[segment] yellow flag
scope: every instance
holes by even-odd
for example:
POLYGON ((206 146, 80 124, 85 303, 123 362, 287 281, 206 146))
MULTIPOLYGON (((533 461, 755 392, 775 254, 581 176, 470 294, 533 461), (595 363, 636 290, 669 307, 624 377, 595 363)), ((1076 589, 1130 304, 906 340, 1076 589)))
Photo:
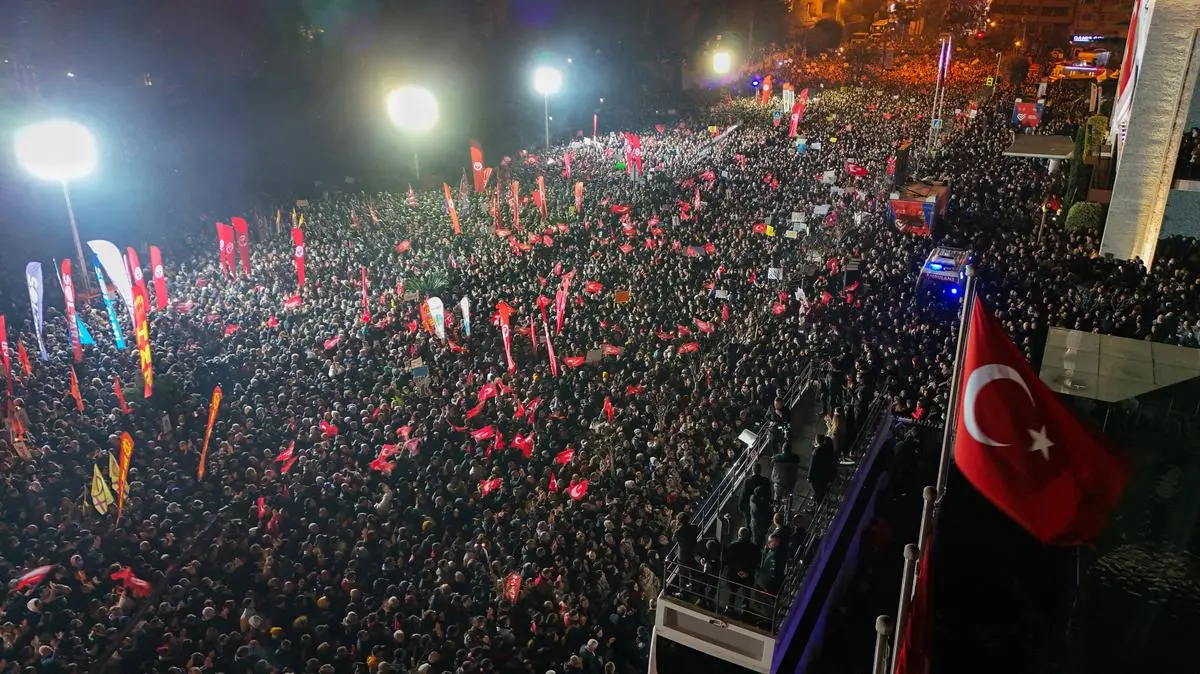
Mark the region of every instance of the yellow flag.
POLYGON ((120 469, 119 464, 115 456, 110 451, 108 454, 108 464, 109 482, 114 485, 118 483, 120 479, 120 469))
POLYGON ((91 499, 93 506, 98 513, 102 515, 106 514, 113 504, 114 498, 97 465, 93 465, 94 472, 91 487, 91 499))
POLYGON ((133 449, 133 440, 128 432, 121 433, 120 445, 119 478, 116 483, 117 495, 117 519, 119 523, 121 517, 127 491, 127 479, 130 466, 133 449))
POLYGON ((299 216, 299 218, 297 226, 302 228, 304 225, 304 215, 302 212, 299 216))
POLYGON ((277 208, 275 219, 275 221, 277 228, 280 226, 281 222, 281 209, 277 208))
POLYGON ((765 231, 766 236, 771 237, 775 236, 776 232, 774 227, 771 225, 767 225, 765 231))

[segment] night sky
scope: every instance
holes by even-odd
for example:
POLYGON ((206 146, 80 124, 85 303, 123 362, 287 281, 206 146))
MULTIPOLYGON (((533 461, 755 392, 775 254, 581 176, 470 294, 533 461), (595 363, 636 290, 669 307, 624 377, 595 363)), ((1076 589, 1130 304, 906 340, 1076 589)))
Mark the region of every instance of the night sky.
POLYGON ((58 187, 35 183, 12 165, 9 137, 20 122, 60 114, 86 123, 97 135, 103 156, 97 174, 73 186, 82 235, 147 240, 163 226, 193 225, 275 203, 274 197, 311 196, 314 181, 340 186, 347 175, 374 189, 405 189, 412 176, 412 152, 419 151, 426 184, 440 176, 455 182, 467 163, 467 139, 480 138, 489 164, 542 138, 542 103, 529 81, 534 66, 548 62, 564 70, 564 91, 551 99, 552 131, 558 138, 590 127, 593 112, 599 112, 601 130, 628 126, 637 112, 656 107, 677 83, 643 65, 678 62, 716 32, 739 23, 739 3, 714 0, 440 0, 436 2, 360 0, 6 0, 0 4, 0 51, 8 60, 32 66, 32 78, 6 72, 8 92, 19 79, 25 83, 0 102, 5 159, 0 164, 1 229, 49 254, 62 254, 65 216, 58 187), (415 142, 392 129, 383 107, 384 92, 403 82, 433 89, 442 109, 438 129, 415 142))

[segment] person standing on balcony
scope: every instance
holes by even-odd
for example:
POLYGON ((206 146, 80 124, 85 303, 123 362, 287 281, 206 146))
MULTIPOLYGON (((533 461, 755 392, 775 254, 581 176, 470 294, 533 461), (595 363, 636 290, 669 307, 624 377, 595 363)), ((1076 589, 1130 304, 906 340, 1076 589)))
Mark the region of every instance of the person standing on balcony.
POLYGON ((772 456, 772 469, 771 480, 773 491, 773 497, 776 502, 787 499, 786 507, 790 507, 791 500, 798 480, 800 457, 793 451, 789 445, 785 445, 780 452, 772 456))
POLYGON ((763 545, 770 527, 773 511, 770 488, 766 486, 759 486, 752 496, 750 507, 751 513, 750 523, 752 531, 754 543, 759 546, 763 545))
POLYGON ((837 473, 838 458, 835 446, 829 437, 823 434, 818 434, 814 440, 814 445, 808 479, 813 491, 813 497, 818 507, 824 499, 837 473))
POLYGON ((760 562, 760 548, 751 539, 750 529, 746 527, 741 527, 738 532, 737 540, 728 547, 725 556, 725 569, 726 579, 730 585, 729 598, 726 604, 726 612, 740 611, 739 602, 739 596, 748 599, 753 588, 755 574, 760 562))
POLYGON ((760 464, 756 463, 753 465, 751 477, 747 478, 743 486, 739 501, 739 509, 742 515, 744 524, 750 522, 751 516, 751 500, 758 487, 764 487, 770 490, 770 480, 762 475, 762 468, 760 464))
POLYGON ((757 582, 758 586, 766 592, 773 595, 777 594, 782 586, 786 570, 787 562, 786 548, 779 532, 770 534, 759 568, 757 582))

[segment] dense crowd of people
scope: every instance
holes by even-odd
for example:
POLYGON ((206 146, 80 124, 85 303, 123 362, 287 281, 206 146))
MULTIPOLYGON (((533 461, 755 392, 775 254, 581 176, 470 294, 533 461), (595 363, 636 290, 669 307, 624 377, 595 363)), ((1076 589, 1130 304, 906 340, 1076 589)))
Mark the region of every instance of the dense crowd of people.
MULTIPOLYGON (((953 298, 915 291, 916 274, 932 242, 897 229, 888 217, 889 161, 899 140, 913 139, 914 174, 948 179, 952 187, 944 243, 971 250, 980 268, 983 297, 1031 360, 1040 357, 1039 339, 1051 325, 1196 346, 1200 319, 1200 250, 1189 240, 1163 248, 1154 267, 1097 257, 1098 232, 1069 232, 1052 223, 1039 238, 1034 216, 1061 179, 1034 160, 1002 156, 1012 132, 1003 109, 983 106, 943 129, 937 148, 927 148, 929 103, 922 75, 871 78, 863 87, 836 88, 796 58, 785 78, 812 91, 799 150, 783 124, 745 123, 719 142, 699 123, 640 130, 643 177, 628 175, 624 141, 617 133, 520 155, 496 168, 487 192, 455 200, 463 234, 453 234, 442 192, 334 195, 302 206, 307 281, 298 289, 288 219, 259 223, 249 277, 222 275, 211 230, 181 233, 166 262, 172 307, 151 316, 156 393, 142 400, 136 352, 115 349, 99 301, 80 308, 97 342, 75 366, 84 408, 70 398, 70 348, 60 303, 49 299, 45 332, 51 358, 15 375, 15 398, 33 457, 3 452, 3 572, 13 581, 32 568, 54 565, 47 579, 8 592, 0 622, 4 672, 160 671, 164 672, 455 673, 589 674, 645 671, 655 599, 663 586, 663 561, 690 509, 739 452, 738 433, 766 417, 809 362, 817 364, 826 413, 851 419, 881 395, 895 415, 940 417, 945 409, 955 334, 953 298), (135 443, 123 516, 97 514, 84 490, 127 430, 135 443), (224 389, 203 478, 196 478, 211 392, 224 389), (445 302, 445 339, 427 329, 421 301, 434 295, 445 302), (124 568, 150 584, 149 598, 111 577, 124 568), (490 196, 497 179, 506 186, 498 232, 490 196), (123 414, 112 391, 115 376, 127 385, 131 413, 123 414), (548 186, 545 217, 529 195, 540 175, 548 186), (501 301, 512 308, 509 331, 492 323, 501 301), (513 179, 521 186, 516 223, 506 192, 513 179), (861 278, 848 286, 839 271, 854 262, 861 278), (807 220, 795 238, 786 235, 794 212, 807 220), (568 285, 565 311, 554 308, 556 290, 568 285), (582 211, 575 212, 575 182, 583 182, 582 211), (458 305, 469 298, 470 330, 458 305), (502 332, 511 336, 511 369, 502 332)), ((744 551, 778 548, 780 523, 764 512, 754 515, 744 551)), ((9 310, 9 335, 36 355, 27 308, 9 310)), ((953 87, 946 108, 967 111, 969 86, 953 87)), ((732 102, 717 116, 732 119, 754 106, 732 102)))

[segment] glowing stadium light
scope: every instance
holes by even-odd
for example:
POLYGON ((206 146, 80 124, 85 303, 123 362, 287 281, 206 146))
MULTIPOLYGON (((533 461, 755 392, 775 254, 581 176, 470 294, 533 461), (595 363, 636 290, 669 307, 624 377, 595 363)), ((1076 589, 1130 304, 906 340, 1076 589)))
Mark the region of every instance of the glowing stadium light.
POLYGON ((533 80, 534 87, 537 92, 547 96, 555 94, 561 89, 563 81, 562 73, 556 69, 548 66, 539 67, 534 71, 533 80))
POLYGON ((65 182, 85 177, 94 170, 97 162, 97 153, 95 139, 87 128, 80 124, 65 120, 50 120, 19 129, 13 141, 17 160, 25 171, 42 180, 65 182))
POLYGON ((732 54, 728 51, 724 50, 720 50, 713 53, 712 67, 714 72, 719 75, 724 75, 729 73, 732 68, 732 54))
POLYGON ((425 132, 431 130, 436 124, 439 114, 438 102, 431 92, 426 89, 418 87, 403 87, 393 91, 387 96, 386 105, 389 118, 395 126, 406 132, 425 132))
POLYGON ((544 102, 545 146, 549 149, 550 141, 549 124, 551 119, 548 110, 548 96, 559 92, 563 83, 563 77, 560 71, 551 67, 543 66, 535 69, 533 76, 533 83, 535 90, 543 95, 544 102))
MULTIPOLYGON (((388 94, 385 104, 389 118, 396 127, 409 134, 429 132, 436 124, 439 116, 439 105, 432 93, 425 88, 405 86, 397 89, 388 94)), ((420 171, 419 154, 414 151, 414 163, 417 181, 420 182, 420 171)))
POLYGON ((82 277, 84 288, 90 291, 90 280, 86 271, 89 267, 83 253, 68 185, 70 181, 85 177, 93 172, 97 164, 97 151, 95 139, 89 130, 82 125, 68 120, 56 119, 30 125, 19 130, 14 137, 14 148, 17 161, 25 171, 38 179, 60 183, 67 208, 70 226, 77 253, 79 265, 77 272, 82 277))

